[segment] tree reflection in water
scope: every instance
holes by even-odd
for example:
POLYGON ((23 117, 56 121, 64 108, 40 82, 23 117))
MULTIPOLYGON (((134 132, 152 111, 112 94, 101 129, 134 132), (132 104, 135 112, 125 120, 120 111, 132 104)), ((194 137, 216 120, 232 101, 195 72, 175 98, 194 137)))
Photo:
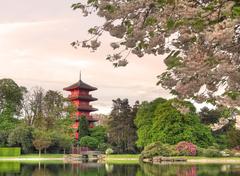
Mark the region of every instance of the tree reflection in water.
POLYGON ((0 164, 0 176, 240 176, 240 165, 233 165, 227 164, 223 165, 217 164, 204 164, 200 165, 180 164, 160 164, 156 165, 148 164, 131 164, 133 165, 125 164, 110 164, 88 163, 73 163, 69 164, 57 163, 38 163, 34 164, 26 163, 21 163, 10 163, 0 164))

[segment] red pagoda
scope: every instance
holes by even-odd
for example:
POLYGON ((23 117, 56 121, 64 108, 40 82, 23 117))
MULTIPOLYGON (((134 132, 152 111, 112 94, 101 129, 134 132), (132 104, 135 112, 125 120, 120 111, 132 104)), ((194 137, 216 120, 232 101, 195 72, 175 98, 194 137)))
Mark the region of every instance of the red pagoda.
POLYGON ((72 92, 71 93, 69 96, 69 99, 73 104, 76 108, 76 110, 77 110, 75 115, 73 115, 74 119, 76 117, 73 127, 75 130, 75 139, 78 140, 79 132, 78 134, 79 118, 82 116, 86 116, 87 119, 89 123, 89 127, 92 128, 94 127, 94 122, 99 121, 92 117, 90 113, 94 111, 97 111, 97 109, 92 107, 90 104, 91 101, 95 101, 98 99, 93 97, 92 96, 92 95, 88 92, 97 90, 97 88, 89 85, 85 83, 81 80, 81 74, 80 76, 80 80, 76 83, 70 86, 63 89, 63 90, 68 91, 72 92))

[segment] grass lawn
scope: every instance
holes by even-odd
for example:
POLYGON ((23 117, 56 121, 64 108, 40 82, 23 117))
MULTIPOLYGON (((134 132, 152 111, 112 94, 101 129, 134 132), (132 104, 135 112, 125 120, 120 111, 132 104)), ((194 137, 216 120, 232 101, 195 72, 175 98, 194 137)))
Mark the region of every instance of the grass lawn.
POLYGON ((64 155, 62 154, 41 154, 41 156, 39 157, 39 155, 37 154, 24 154, 19 156, 13 157, 15 156, 7 157, 6 156, 2 157, 0 155, 0 159, 9 158, 11 159, 12 158, 52 158, 50 159, 55 158, 63 158, 64 155))
POLYGON ((120 159, 139 159, 140 155, 141 154, 114 154, 110 155, 107 155, 107 158, 115 159, 113 158, 120 159))
POLYGON ((139 156, 141 155, 137 154, 115 154, 111 155, 106 156, 105 160, 107 162, 105 163, 118 164, 138 164, 139 162, 139 156))
MULTIPOLYGON (((64 155, 62 154, 41 154, 40 158, 63 158, 64 155)), ((37 154, 24 154, 19 157, 20 158, 39 158, 39 155, 37 154)))

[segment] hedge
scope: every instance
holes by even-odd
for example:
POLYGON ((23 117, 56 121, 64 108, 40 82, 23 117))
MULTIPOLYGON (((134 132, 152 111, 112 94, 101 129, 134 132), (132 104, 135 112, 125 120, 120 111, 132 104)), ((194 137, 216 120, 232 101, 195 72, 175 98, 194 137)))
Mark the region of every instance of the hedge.
POLYGON ((0 157, 7 157, 16 156, 20 156, 21 154, 21 148, 14 147, 16 148, 0 148, 0 157))

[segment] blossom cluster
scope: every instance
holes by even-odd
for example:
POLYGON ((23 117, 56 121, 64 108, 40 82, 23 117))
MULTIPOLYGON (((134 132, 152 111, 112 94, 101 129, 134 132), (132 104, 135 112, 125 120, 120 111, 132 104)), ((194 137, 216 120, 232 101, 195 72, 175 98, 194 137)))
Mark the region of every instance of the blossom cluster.
POLYGON ((176 146, 176 150, 181 154, 192 156, 195 156, 197 153, 197 146, 189 142, 183 141, 181 142, 179 142, 176 146))

